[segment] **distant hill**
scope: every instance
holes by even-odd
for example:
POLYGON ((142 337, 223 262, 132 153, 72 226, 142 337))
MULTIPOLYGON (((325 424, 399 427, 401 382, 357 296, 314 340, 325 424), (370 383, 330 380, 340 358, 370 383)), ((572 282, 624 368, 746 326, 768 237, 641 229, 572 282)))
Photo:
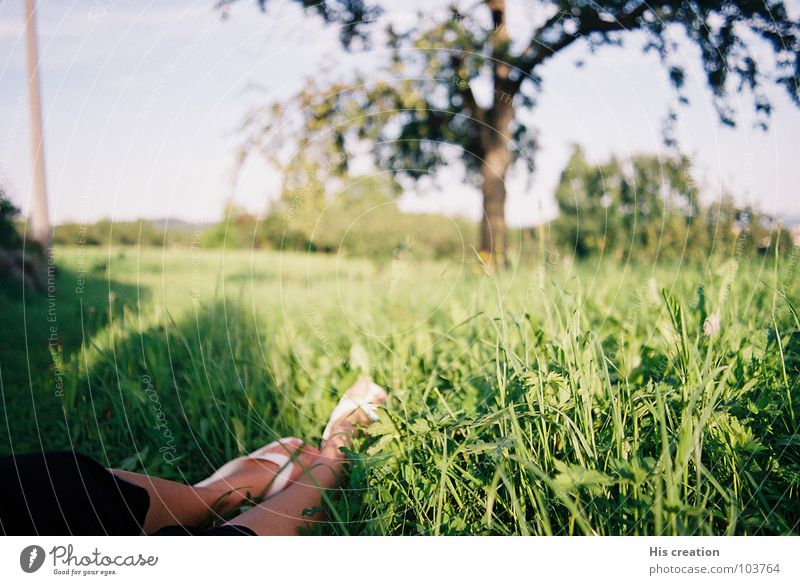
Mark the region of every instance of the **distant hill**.
POLYGON ((162 230, 166 228, 170 231, 191 233, 199 229, 201 230, 216 224, 213 222, 207 222, 199 223, 189 222, 174 218, 165 218, 161 219, 150 220, 148 221, 155 227, 162 230))
POLYGON ((800 214, 788 214, 786 215, 779 215, 777 219, 783 222, 785 226, 790 227, 796 226, 800 226, 800 214))
POLYGON ((54 243, 64 245, 105 245, 110 243, 116 245, 187 246, 193 242, 195 236, 204 233, 212 223, 194 223, 172 218, 113 221, 106 219, 91 223, 63 223, 55 226, 53 239, 54 243))

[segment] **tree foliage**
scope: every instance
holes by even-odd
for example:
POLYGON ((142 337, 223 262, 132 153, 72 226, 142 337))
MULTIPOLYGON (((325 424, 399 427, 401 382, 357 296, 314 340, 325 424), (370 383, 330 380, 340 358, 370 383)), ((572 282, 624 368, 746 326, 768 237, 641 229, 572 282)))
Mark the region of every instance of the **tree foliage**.
MULTIPOLYGON (((777 0, 541 0, 525 4, 521 10, 531 26, 509 27, 506 0, 487 0, 480 2, 453 2, 436 18, 421 12, 415 20, 385 25, 379 39, 389 50, 389 59, 373 71, 331 83, 311 81, 289 101, 254 112, 248 120, 245 151, 262 150, 263 145, 295 145, 294 154, 300 158, 334 150, 346 161, 358 143, 367 141, 377 166, 416 180, 460 158, 468 180, 481 185, 484 196, 484 220, 481 232, 481 250, 501 258, 505 253, 505 176, 514 161, 523 161, 531 169, 536 143, 536 130, 526 113, 535 105, 542 89, 541 66, 572 47, 584 43, 593 53, 605 45, 621 45, 629 31, 641 31, 644 51, 657 54, 674 89, 674 105, 688 103, 684 90, 687 65, 679 52, 681 37, 696 47, 721 123, 734 126, 736 117, 730 96, 749 95, 761 126, 765 128, 773 108, 766 90, 772 84, 783 88, 795 104, 800 106, 800 24, 791 17, 784 2, 777 0), (319 142, 326 144, 322 149, 310 148, 319 142)), ((327 21, 342 25, 342 43, 349 49, 375 41, 380 6, 360 0, 330 0, 312 4, 301 0, 304 7, 312 7, 327 21)), ((671 129, 678 112, 674 106, 666 115, 665 142, 675 144, 671 129)), ((259 0, 262 10, 269 3, 259 0)))
POLYGON ((427 258, 457 260, 470 253, 470 245, 475 232, 475 226, 465 221, 432 214, 403 214, 396 204, 397 186, 387 175, 350 177, 341 183, 345 185, 332 197, 326 198, 321 187, 285 191, 282 198, 272 208, 257 230, 263 244, 273 248, 287 250, 306 250, 364 257, 380 260, 427 258))
POLYGON ((16 227, 16 220, 19 214, 19 210, 6 196, 0 187, 0 249, 18 249, 21 245, 21 238, 16 227))
POLYGON ((730 195, 725 194, 704 205, 692 176, 691 162, 685 157, 634 156, 629 162, 614 158, 602 164, 590 164, 581 147, 575 147, 555 192, 561 216, 550 226, 553 240, 562 251, 580 257, 592 255, 607 255, 625 261, 687 260, 700 261, 716 254, 726 257, 733 257, 756 251, 771 251, 778 242, 784 252, 792 249, 790 233, 774 224, 772 219, 749 207, 739 208, 730 195))

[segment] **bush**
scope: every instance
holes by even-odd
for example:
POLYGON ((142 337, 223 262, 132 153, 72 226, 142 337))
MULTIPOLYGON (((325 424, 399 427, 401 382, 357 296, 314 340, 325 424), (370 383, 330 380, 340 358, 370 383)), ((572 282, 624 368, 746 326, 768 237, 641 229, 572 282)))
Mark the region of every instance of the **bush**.
POLYGON ((259 240, 276 249, 317 251, 377 259, 389 259, 403 254, 419 258, 459 258, 464 254, 470 254, 470 246, 477 233, 477 226, 467 221, 434 214, 407 214, 400 211, 395 202, 396 188, 382 178, 369 177, 354 180, 332 200, 320 199, 319 193, 289 193, 276 205, 259 225, 259 233, 264 234, 259 240))
POLYGON ((21 248, 21 239, 16 228, 15 222, 19 214, 20 210, 11 203, 6 197, 4 192, 0 189, 0 248, 7 250, 21 248))
POLYGON ((47 269, 43 249, 39 243, 31 241, 23 242, 17 225, 20 210, 7 199, 4 192, 0 189, 0 279, 13 283, 22 282, 32 286, 38 290, 43 290, 46 285, 47 269))
POLYGON ((142 220, 118 222, 105 219, 92 224, 69 223, 55 226, 53 244, 70 246, 79 245, 98 246, 119 245, 135 245, 160 247, 185 246, 190 245, 191 233, 187 230, 160 226, 149 220, 142 220))

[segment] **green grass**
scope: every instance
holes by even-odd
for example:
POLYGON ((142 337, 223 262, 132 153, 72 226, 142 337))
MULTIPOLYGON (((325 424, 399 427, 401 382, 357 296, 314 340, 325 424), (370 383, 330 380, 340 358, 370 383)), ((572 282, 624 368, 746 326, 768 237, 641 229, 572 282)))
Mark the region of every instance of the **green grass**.
POLYGON ((109 465, 194 482, 226 460, 289 433, 317 441, 337 397, 364 368, 392 394, 369 439, 358 441, 347 485, 332 499, 328 532, 356 534, 796 534, 800 525, 800 440, 799 435, 800 330, 797 258, 710 262, 707 266, 628 267, 609 262, 521 268, 493 278, 461 263, 372 262, 327 256, 238 251, 181 251, 59 248, 55 322, 48 322, 48 297, 27 292, 24 306, 20 288, 5 284, 0 293, 0 374, 3 402, 2 452, 57 448, 78 449, 109 465), (47 341, 51 324, 57 327, 64 382, 63 396, 58 396, 47 341), (704 336, 703 325, 708 315, 719 315, 719 333, 704 336), (83 293, 75 292, 79 270, 86 270, 83 293))

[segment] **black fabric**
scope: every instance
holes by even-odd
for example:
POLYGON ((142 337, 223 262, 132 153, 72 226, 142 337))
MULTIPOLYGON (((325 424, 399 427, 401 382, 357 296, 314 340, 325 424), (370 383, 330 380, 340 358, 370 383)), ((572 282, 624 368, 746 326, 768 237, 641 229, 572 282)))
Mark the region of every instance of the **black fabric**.
POLYGON ((249 528, 244 526, 226 524, 220 526, 203 529, 177 525, 164 527, 153 534, 156 536, 254 536, 257 534, 249 528))
POLYGON ((0 458, 0 530, 7 535, 140 535, 149 505, 149 497, 146 490, 117 478, 96 461, 77 453, 67 452, 46 452, 0 458))
MULTIPOLYGON (((7 535, 141 535, 149 504, 149 495, 145 489, 120 479, 91 458, 73 452, 47 452, 0 458, 0 533, 7 535)), ((204 529, 180 526, 169 526, 157 531, 157 535, 209 535, 216 536, 239 535, 254 535, 254 531, 242 526, 225 525, 204 529)))

